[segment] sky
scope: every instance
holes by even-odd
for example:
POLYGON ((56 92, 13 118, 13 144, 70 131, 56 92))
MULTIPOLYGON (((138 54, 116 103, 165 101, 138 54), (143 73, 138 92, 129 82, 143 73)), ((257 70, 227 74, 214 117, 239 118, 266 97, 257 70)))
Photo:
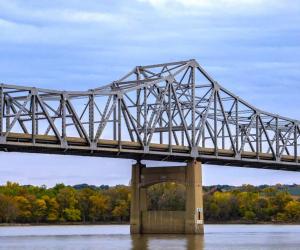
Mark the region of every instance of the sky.
MULTIPOLYGON (((84 90, 101 86, 119 78, 137 65, 141 65, 183 60, 194 58, 223 86, 259 108, 264 110, 300 120, 300 82, 300 1, 296 0, 122 0, 115 1, 78 0, 0 0, 0 82, 9 84, 26 85, 53 89, 74 90, 84 90)), ((9 180, 25 184, 45 185, 50 186, 63 182, 71 185, 81 183, 100 185, 128 184, 130 179, 130 166, 135 161, 103 158, 12 153, 0 152, 0 185, 9 180)), ((223 184, 240 185, 246 183, 254 184, 299 183, 300 173, 218 166, 204 165, 202 182, 206 185, 223 184)), ((149 165, 162 165, 150 161, 149 165)))

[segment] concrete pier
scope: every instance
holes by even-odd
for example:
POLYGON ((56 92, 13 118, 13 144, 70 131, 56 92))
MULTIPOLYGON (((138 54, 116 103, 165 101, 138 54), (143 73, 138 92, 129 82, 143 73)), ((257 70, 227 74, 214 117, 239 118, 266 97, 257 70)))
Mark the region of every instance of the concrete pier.
POLYGON ((183 234, 203 234, 204 230, 203 226, 204 222, 203 217, 202 178, 202 170, 201 163, 196 161, 190 161, 187 166, 167 167, 156 167, 146 168, 146 166, 140 163, 137 163, 132 166, 132 181, 131 179, 132 190, 130 228, 131 234, 152 234, 157 233, 162 234, 166 233, 183 234), (174 182, 186 185, 186 200, 185 211, 147 211, 147 196, 146 191, 149 186, 164 182, 174 182))

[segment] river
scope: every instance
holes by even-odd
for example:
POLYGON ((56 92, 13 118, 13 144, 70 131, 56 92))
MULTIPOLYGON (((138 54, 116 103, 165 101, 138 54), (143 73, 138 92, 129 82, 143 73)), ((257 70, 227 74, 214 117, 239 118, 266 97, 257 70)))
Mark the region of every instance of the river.
POLYGON ((156 235, 130 236, 129 231, 129 226, 125 225, 99 225, 77 226, 18 226, 0 227, 0 249, 11 250, 50 250, 54 249, 65 250, 75 250, 79 249, 92 250, 124 250, 128 249, 137 250, 170 250, 185 250, 202 249, 208 250, 212 249, 221 250, 248 250, 253 249, 258 250, 265 249, 280 250, 285 249, 296 250, 300 250, 300 226, 294 225, 205 225, 205 236, 163 235, 156 235))

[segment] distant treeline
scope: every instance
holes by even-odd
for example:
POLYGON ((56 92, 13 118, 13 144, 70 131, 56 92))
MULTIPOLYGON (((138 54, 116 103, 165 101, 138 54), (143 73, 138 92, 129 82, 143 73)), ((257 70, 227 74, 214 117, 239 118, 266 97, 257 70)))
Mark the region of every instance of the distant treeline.
MULTIPOLYGON (((112 187, 106 185, 96 186, 92 186, 85 184, 76 185, 72 187, 59 184, 52 188, 33 186, 30 185, 22 186, 16 183, 7 182, 6 185, 0 186, 0 223, 54 223, 77 222, 90 223, 113 222, 128 222, 130 215, 130 186, 120 185, 112 187)), ((246 185, 238 187, 223 185, 216 186, 204 187, 204 213, 206 222, 218 223, 235 222, 246 222, 250 223, 265 222, 300 223, 300 186, 296 185, 257 186, 246 185)), ((149 210, 185 210, 185 187, 174 183, 155 184, 147 190, 149 210)))
POLYGON ((77 185, 73 187, 62 184, 58 184, 52 188, 46 188, 46 186, 36 187, 38 186, 21 186, 16 183, 7 182, 5 186, 0 186, 0 222, 11 223, 9 222, 24 223, 46 223, 69 222, 94 222, 117 221, 129 221, 130 195, 130 187, 121 185, 113 187, 104 186, 98 187, 83 185, 77 185))

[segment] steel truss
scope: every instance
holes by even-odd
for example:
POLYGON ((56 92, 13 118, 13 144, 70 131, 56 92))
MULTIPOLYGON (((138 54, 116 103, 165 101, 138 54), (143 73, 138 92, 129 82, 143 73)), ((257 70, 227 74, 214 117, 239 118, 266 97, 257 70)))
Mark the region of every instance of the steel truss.
POLYGON ((268 113, 256 108, 224 88, 211 78, 195 60, 136 67, 124 77, 105 86, 87 91, 62 91, 2 84, 0 86, 0 149, 7 151, 17 151, 116 157, 159 160, 180 161, 196 158, 207 164, 220 164, 262 168, 280 169, 296 171, 300 169, 299 159, 300 129, 299 121, 268 113))

